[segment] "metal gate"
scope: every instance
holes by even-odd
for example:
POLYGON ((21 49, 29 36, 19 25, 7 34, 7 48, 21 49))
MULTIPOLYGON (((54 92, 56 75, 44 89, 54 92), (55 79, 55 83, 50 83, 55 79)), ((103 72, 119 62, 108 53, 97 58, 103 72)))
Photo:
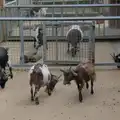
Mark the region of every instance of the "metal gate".
POLYGON ((59 22, 44 22, 43 25, 43 30, 44 34, 43 39, 44 43, 43 44, 43 51, 44 55, 43 60, 46 64, 63 64, 61 65, 70 64, 77 64, 81 61, 84 62, 82 61, 90 60, 94 61, 95 59, 95 25, 93 22, 94 21, 61 21, 59 22), (64 26, 64 35, 63 37, 65 38, 65 36, 71 25, 77 25, 75 24, 79 25, 84 33, 84 37, 83 41, 81 41, 78 47, 78 51, 75 57, 72 57, 71 53, 67 53, 67 49, 68 47, 67 43, 69 43, 64 39, 65 40, 62 40, 60 39, 62 31, 61 30, 61 26, 64 26), (49 36, 50 28, 53 27, 54 25, 54 34, 53 39, 50 39, 46 36, 49 36))

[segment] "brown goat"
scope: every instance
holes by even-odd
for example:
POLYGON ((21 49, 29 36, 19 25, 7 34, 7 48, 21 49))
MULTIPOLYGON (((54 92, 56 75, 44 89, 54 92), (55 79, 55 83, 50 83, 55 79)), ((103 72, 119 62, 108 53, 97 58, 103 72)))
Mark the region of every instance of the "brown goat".
POLYGON ((84 87, 84 83, 86 83, 86 87, 88 90, 89 86, 88 82, 90 81, 91 83, 91 94, 94 94, 93 85, 94 82, 96 78, 96 75, 94 67, 92 63, 90 62, 85 62, 87 63, 83 63, 78 65, 77 66, 74 70, 72 68, 71 70, 71 66, 68 70, 62 70, 62 69, 59 71, 63 72, 64 76, 64 80, 63 83, 64 85, 69 84, 71 84, 71 81, 74 80, 75 80, 75 82, 77 86, 79 94, 79 100, 81 103, 83 99, 82 94, 82 88, 84 87))
POLYGON ((47 66, 47 65, 44 64, 42 65, 38 63, 39 64, 37 64, 33 66, 32 67, 30 70, 29 74, 30 76, 30 81, 29 83, 31 87, 31 101, 34 101, 35 98, 35 103, 38 104, 39 104, 39 102, 38 97, 40 88, 46 86, 46 90, 45 90, 48 94, 50 96, 55 87, 55 86, 59 80, 59 78, 62 76, 57 77, 57 76, 51 74, 47 66), (33 88, 35 88, 34 92, 33 93, 33 88))

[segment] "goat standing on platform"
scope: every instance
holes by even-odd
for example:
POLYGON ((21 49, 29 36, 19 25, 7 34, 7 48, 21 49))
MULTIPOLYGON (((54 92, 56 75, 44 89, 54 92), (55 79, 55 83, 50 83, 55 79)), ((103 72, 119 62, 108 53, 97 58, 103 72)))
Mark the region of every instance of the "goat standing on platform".
POLYGON ((34 47, 37 49, 43 45, 43 37, 42 28, 38 27, 40 26, 36 26, 33 28, 33 32, 34 42, 34 47))
POLYGON ((76 55, 77 49, 77 43, 81 43, 79 42, 83 40, 83 33, 79 25, 72 25, 68 32, 67 31, 66 38, 68 42, 68 48, 67 52, 71 51, 69 49, 71 43, 72 49, 71 47, 72 56, 74 57, 76 55))

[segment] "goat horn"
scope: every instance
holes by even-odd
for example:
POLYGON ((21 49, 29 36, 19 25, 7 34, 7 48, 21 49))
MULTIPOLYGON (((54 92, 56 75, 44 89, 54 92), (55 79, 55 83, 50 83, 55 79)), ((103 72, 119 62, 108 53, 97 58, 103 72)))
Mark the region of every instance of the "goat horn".
POLYGON ((113 59, 115 60, 115 53, 111 54, 110 54, 113 59))
POLYGON ((71 69, 72 74, 75 76, 77 76, 77 73, 76 73, 71 69))

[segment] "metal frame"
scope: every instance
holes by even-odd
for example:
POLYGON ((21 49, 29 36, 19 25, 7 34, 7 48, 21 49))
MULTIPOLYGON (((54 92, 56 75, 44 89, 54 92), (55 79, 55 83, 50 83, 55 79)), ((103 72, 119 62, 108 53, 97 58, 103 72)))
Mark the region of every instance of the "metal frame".
POLYGON ((7 8, 29 8, 38 7, 43 8, 47 7, 50 8, 68 8, 75 7, 73 8, 79 7, 83 8, 88 7, 119 7, 120 5, 120 4, 71 4, 67 5, 61 4, 63 5, 20 5, 12 6, 8 5, 10 6, 4 6, 7 8))
POLYGON ((84 20, 84 21, 99 20, 120 20, 120 16, 104 16, 106 17, 99 16, 101 17, 98 16, 96 17, 28 17, 30 18, 24 17, 0 17, 0 21, 80 21, 84 20))
MULTIPOLYGON (((32 18, 20 17, 13 17, 15 18, 7 17, 0 17, 0 21, 39 21, 37 20, 42 21, 72 21, 83 20, 87 21, 85 20, 120 20, 120 16, 109 16, 105 17, 73 17, 75 18, 69 17, 64 17, 60 18, 62 17, 54 18, 48 18, 44 17, 36 18, 37 17, 32 18)), ((97 63, 94 65, 99 66, 113 66, 120 65, 120 63, 97 63)), ((13 67, 21 67, 19 66, 24 67, 30 66, 32 65, 21 64, 19 65, 13 65, 13 67)), ((74 65, 78 64, 76 62, 75 61, 74 65)), ((21 35, 22 37, 22 33, 21 31, 21 35)), ((23 42, 23 40, 20 41, 23 42)), ((22 46, 22 43, 21 44, 22 46)))
POLYGON ((43 42, 44 40, 43 45, 43 50, 44 54, 43 52, 44 55, 43 60, 45 64, 50 64, 48 65, 53 64, 60 64, 65 65, 66 63, 72 65, 70 64, 74 64, 75 61, 77 63, 79 61, 81 60, 75 60, 73 61, 69 60, 65 61, 67 60, 62 61, 64 60, 58 60, 58 41, 57 37, 58 39, 57 35, 58 37, 57 32, 57 28, 61 27, 61 25, 71 25, 76 24, 81 25, 85 26, 83 25, 88 25, 89 34, 88 41, 89 46, 88 44, 89 53, 88 51, 87 55, 88 53, 88 60, 92 60, 94 63, 95 59, 95 47, 94 49, 95 45, 94 46, 95 42, 95 35, 94 37, 95 33, 95 28, 94 30, 95 26, 95 23, 92 21, 60 21, 56 22, 43 22, 43 31, 45 32, 47 27, 50 26, 54 25, 55 27, 55 31, 56 43, 55 41, 56 45, 56 57, 55 59, 57 60, 52 60, 46 59, 47 51, 46 47, 47 41, 45 36, 46 36, 44 32, 43 42))

